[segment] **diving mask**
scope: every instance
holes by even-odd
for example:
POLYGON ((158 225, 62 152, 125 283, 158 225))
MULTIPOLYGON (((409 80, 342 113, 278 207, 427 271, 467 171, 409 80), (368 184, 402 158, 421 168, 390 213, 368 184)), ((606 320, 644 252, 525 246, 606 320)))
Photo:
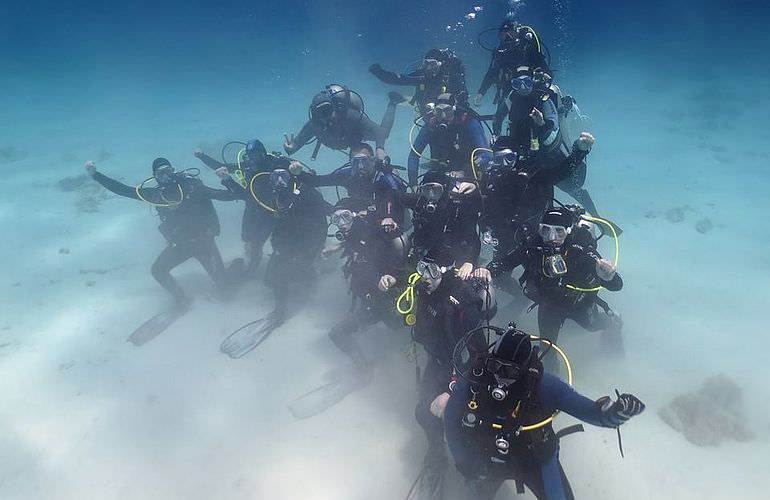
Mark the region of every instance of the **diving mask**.
POLYGON ((445 272, 449 269, 443 266, 439 266, 433 262, 422 261, 422 260, 417 263, 416 270, 418 274, 422 277, 428 277, 435 280, 445 272))

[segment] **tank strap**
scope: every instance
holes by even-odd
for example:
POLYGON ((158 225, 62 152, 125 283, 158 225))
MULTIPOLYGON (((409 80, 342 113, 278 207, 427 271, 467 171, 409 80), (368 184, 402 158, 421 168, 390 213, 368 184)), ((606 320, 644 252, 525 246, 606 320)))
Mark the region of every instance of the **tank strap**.
POLYGON ((317 158, 321 145, 321 141, 320 140, 316 140, 316 145, 313 152, 311 156, 311 159, 314 160, 317 158))
POLYGON ((557 440, 559 440, 564 437, 580 432, 584 432, 584 426, 581 424, 574 424, 576 425, 569 426, 562 429, 555 433, 557 440))

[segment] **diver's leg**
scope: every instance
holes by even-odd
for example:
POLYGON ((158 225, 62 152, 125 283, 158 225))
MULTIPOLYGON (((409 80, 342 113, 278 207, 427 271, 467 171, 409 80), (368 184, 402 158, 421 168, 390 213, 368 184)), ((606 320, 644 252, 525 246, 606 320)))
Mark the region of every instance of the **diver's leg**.
POLYGON ((446 371, 432 358, 428 363, 420 380, 419 399, 415 411, 416 420, 425 433, 428 443, 428 452, 425 460, 447 463, 444 449, 444 438, 443 421, 431 413, 430 406, 434 399, 443 392, 448 392, 448 387, 444 387, 446 371))
MULTIPOLYGON (((545 302, 541 302, 538 306, 538 325, 540 337, 557 344, 560 331, 567 316, 567 312, 563 307, 545 302)), ((544 359, 544 365, 547 371, 558 375, 559 367, 559 359, 554 351, 546 345, 542 347, 543 352, 548 352, 544 359)))
POLYGON ((601 331, 601 342, 603 351, 607 354, 622 356, 624 355, 624 344, 622 334, 622 320, 621 316, 610 309, 606 311, 600 310, 596 303, 592 302, 591 304, 576 310, 570 314, 570 318, 577 322, 579 325, 588 331, 593 332, 601 331))
POLYGON ((558 452, 556 452, 541 465, 534 465, 526 467, 522 472, 521 479, 524 483, 539 500, 565 500, 572 499, 572 492, 558 458, 558 452))
POLYGON ((478 479, 467 481, 468 493, 467 500, 494 500, 498 491, 505 480, 505 478, 496 474, 492 474, 482 479, 478 479))
POLYGON ((502 131, 503 121, 504 123, 505 117, 509 114, 509 109, 505 101, 506 100, 501 100, 498 104, 494 117, 492 127, 493 133, 495 137, 499 137, 502 131))
POLYGON ((247 230, 245 220, 242 235, 245 245, 247 264, 247 273, 251 278, 256 277, 256 273, 263 257, 263 248, 269 238, 272 231, 274 221, 272 216, 268 214, 262 215, 261 214, 250 217, 254 220, 249 221, 247 230))
POLYGON ((360 307, 351 312, 341 321, 332 328, 329 333, 329 337, 334 344, 338 348, 351 359, 357 368, 361 371, 369 370, 371 364, 366 358, 365 354, 356 341, 354 335, 373 322, 368 322, 364 314, 367 311, 362 311, 360 307))
POLYGON ((386 131, 386 137, 389 136, 395 120, 396 106, 407 99, 401 94, 397 92, 389 92, 389 101, 385 112, 381 121, 381 127, 386 131))
POLYGON ((178 306, 183 307, 189 305, 190 299, 185 293, 181 287, 171 274, 170 271, 177 266, 192 257, 191 253, 179 246, 171 244, 164 249, 156 259, 151 268, 152 275, 159 284, 171 294, 176 301, 178 306))
POLYGON ((518 318, 527 306, 528 302, 527 298, 523 293, 521 287, 516 279, 510 274, 510 273, 506 273, 494 279, 493 286, 497 289, 501 290, 509 294, 513 299, 507 308, 508 309, 507 313, 510 314, 512 319, 518 318))
POLYGON ((195 243, 194 256, 205 270, 218 289, 221 291, 227 290, 230 285, 221 255, 213 237, 204 240, 200 240, 195 243))

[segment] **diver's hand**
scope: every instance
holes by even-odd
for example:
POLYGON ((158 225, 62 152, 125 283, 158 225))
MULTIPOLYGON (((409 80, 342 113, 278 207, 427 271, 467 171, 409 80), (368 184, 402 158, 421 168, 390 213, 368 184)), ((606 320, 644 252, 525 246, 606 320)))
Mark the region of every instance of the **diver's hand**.
POLYGON ((613 280, 617 272, 615 264, 607 259, 602 258, 596 260, 596 273, 598 277, 604 281, 609 281, 613 280))
POLYGON ((533 108, 529 115, 531 119, 532 119, 536 126, 541 127, 545 124, 545 120, 542 112, 536 108, 533 108))
POLYGON ((204 153, 202 149, 200 148, 196 148, 193 153, 196 158, 201 159, 204 155, 204 153))
POLYGON ((459 278, 463 280, 467 280, 471 276, 473 269, 473 264, 466 262, 457 270, 456 274, 459 278))
POLYGON ((229 177, 230 177, 230 173, 227 168, 223 166, 224 167, 220 167, 215 170, 215 174, 221 179, 223 180, 229 177))
POLYGON ((289 163, 288 168, 289 172, 293 175, 297 176, 298 175, 302 172, 304 166, 300 161, 294 160, 289 163))
POLYGON ((453 189, 458 193, 462 195, 466 195, 471 194, 476 191, 477 187, 475 183, 469 182, 461 182, 453 189))
POLYGON ((480 107, 481 106, 484 95, 480 93, 476 93, 478 94, 475 94, 472 100, 472 104, 476 107, 480 107))
POLYGON ((390 275, 383 275, 380 279, 378 285, 379 290, 383 292, 387 292, 396 282, 396 278, 390 275))
POLYGON ((484 280, 486 283, 490 284, 492 280, 491 272, 485 268, 478 268, 473 271, 472 276, 476 278, 484 280))
POLYGON ((390 217, 386 217, 381 221, 380 225, 383 227, 386 232, 391 232, 397 229, 398 228, 398 224, 391 218, 390 217))
POLYGON ((375 63, 375 64, 370 65, 368 69, 370 73, 378 77, 384 73, 384 71, 380 64, 375 63))
POLYGON ((621 425, 633 417, 642 413, 646 407, 644 403, 635 396, 630 394, 620 394, 617 400, 613 402, 609 396, 604 396, 595 402, 599 407, 605 422, 616 427, 621 425))
POLYGON ((586 152, 590 150, 595 142, 595 139, 593 135, 587 132, 582 132, 579 137, 576 141, 576 145, 579 150, 586 152))
POLYGON ((341 244, 333 244, 322 249, 321 254, 323 258, 326 258, 333 253, 339 250, 342 246, 341 244))
POLYGON ((387 154, 383 148, 382 148, 377 147, 376 150, 375 155, 375 159, 380 162, 384 162, 386 157, 387 157, 387 154))
POLYGON ((85 164, 85 168, 87 172, 88 175, 92 177, 96 172, 96 166, 94 161, 87 161, 85 164))
POLYGON ((445 392, 436 397, 430 404, 430 410, 433 415, 440 419, 443 419, 445 411, 450 395, 449 393, 445 392))
POLYGON ((285 140, 283 145, 284 149, 287 154, 293 154, 296 150, 296 146, 294 142, 295 137, 293 133, 291 134, 284 134, 285 140))

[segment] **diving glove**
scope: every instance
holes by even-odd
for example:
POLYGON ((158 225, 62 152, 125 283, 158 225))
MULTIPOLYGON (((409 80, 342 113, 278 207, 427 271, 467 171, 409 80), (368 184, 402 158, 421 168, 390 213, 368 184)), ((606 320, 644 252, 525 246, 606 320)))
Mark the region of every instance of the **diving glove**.
POLYGON ((635 396, 630 394, 621 394, 614 403, 609 396, 605 396, 597 400, 596 403, 599 407, 602 415, 602 421, 606 424, 612 427, 617 427, 623 424, 632 417, 638 415, 643 412, 645 408, 645 404, 635 396))

